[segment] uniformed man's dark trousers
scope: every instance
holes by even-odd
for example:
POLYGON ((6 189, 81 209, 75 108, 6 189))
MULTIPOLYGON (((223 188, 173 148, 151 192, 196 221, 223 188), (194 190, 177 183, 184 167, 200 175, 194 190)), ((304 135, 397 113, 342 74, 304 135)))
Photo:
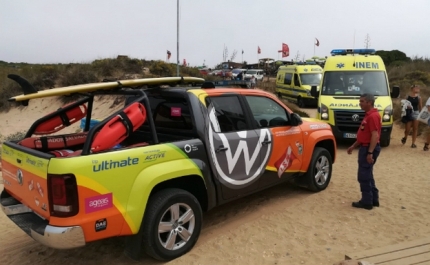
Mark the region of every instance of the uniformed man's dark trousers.
POLYGON ((362 194, 361 203, 367 205, 371 205, 375 202, 379 202, 379 192, 376 187, 374 178, 373 173, 373 167, 379 155, 381 149, 379 143, 373 151, 373 155, 374 163, 370 165, 367 161, 368 146, 362 146, 359 148, 358 161, 358 181, 360 184, 360 189, 362 194))

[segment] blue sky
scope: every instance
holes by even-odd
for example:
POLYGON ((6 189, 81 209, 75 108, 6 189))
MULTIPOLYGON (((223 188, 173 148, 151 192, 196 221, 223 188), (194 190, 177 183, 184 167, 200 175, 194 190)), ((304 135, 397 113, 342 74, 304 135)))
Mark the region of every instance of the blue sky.
MULTIPOLYGON (((314 56, 314 47, 316 56, 327 56, 332 49, 341 48, 364 48, 367 33, 370 38, 370 47, 379 50, 401 50, 409 56, 430 57, 430 50, 427 45, 430 41, 429 17, 430 1, 424 0, 399 1, 395 0, 360 0, 354 1, 328 0, 324 1, 308 0, 297 1, 281 0, 254 1, 250 0, 179 0, 179 62, 185 59, 192 66, 205 64, 212 67, 223 60, 223 47, 227 47, 229 60, 236 49, 235 61, 253 63, 260 58, 282 59, 277 51, 281 49, 283 43, 288 43, 290 50, 290 56, 283 59, 294 59, 298 53, 300 59, 314 56), (316 37, 321 42, 319 47, 314 46, 316 37), (261 54, 257 54, 258 45, 261 49, 261 54)), ((11 62, 46 63, 90 62, 102 58, 113 58, 119 55, 127 55, 133 58, 152 60, 166 60, 167 49, 173 54, 169 62, 175 62, 177 57, 177 0, 111 0, 107 1, 95 0, 88 1, 78 0, 43 0, 33 1, 15 0, 2 2, 0 10, 0 60, 11 62)))

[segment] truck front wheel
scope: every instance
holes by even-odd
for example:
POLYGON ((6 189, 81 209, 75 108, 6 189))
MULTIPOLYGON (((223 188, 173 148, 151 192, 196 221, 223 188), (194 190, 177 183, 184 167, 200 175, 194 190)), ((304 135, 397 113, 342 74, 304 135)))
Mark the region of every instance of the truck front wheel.
POLYGON ((310 164, 307 172, 304 176, 300 177, 302 183, 304 183, 307 188, 312 191, 316 192, 324 190, 328 185, 330 181, 332 173, 332 158, 329 152, 325 149, 317 146, 314 150, 310 164))
POLYGON ((197 241, 200 234, 202 223, 202 211, 198 200, 190 193, 184 190, 178 189, 167 189, 156 193, 149 200, 145 213, 142 230, 143 248, 148 255, 156 259, 166 261, 174 259, 179 257, 191 250, 197 241))

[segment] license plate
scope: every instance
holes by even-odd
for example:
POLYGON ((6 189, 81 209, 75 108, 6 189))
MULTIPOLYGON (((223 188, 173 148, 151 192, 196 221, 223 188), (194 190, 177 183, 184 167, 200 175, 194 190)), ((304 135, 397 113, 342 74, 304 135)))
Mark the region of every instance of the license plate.
POLYGON ((344 138, 356 138, 357 135, 354 133, 344 133, 344 138))

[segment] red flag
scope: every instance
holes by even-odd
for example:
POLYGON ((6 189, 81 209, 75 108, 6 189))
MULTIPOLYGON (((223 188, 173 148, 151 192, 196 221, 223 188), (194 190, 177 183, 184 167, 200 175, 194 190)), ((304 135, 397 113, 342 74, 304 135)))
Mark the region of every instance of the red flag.
POLYGON ((258 47, 258 54, 261 54, 261 50, 259 46, 258 47))
POLYGON ((169 60, 171 56, 171 53, 168 49, 167 52, 167 56, 169 60))
POLYGON ((287 44, 283 43, 282 44, 282 50, 277 51, 282 53, 282 57, 288 57, 289 55, 289 46, 287 44))
POLYGON ((183 59, 183 66, 187 66, 186 59, 183 59))
POLYGON ((319 46, 320 43, 318 39, 316 38, 315 37, 316 42, 315 43, 316 46, 319 46))

